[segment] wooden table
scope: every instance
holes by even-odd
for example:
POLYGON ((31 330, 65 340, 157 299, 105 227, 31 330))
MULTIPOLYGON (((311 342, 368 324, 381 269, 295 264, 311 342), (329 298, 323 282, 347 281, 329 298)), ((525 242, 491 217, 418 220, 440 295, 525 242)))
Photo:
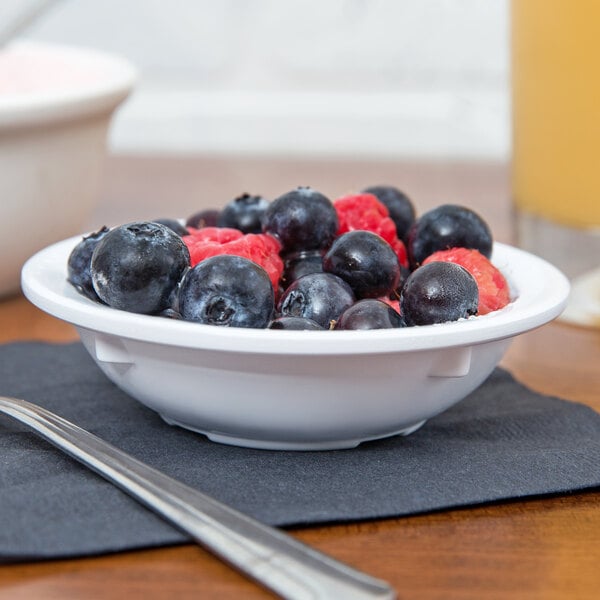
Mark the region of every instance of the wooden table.
MULTIPOLYGON (((291 530, 292 535, 343 561, 392 583, 402 598, 419 599, 447 598, 590 599, 600 598, 600 490, 549 498, 533 499, 397 519, 291 530)), ((459 202, 475 208, 490 222, 499 240, 511 242, 508 171, 504 165, 472 164, 270 160, 264 159, 117 157, 109 159, 101 202, 88 227, 139 219, 178 215, 186 216, 200 208, 219 206, 243 191, 274 196, 298 185, 310 185, 333 197, 371 184, 389 182, 405 188, 421 211, 443 202, 459 202)), ((6 566, 0 568, 0 597, 12 600, 135 598, 267 598, 271 596, 195 545, 176 547, 93 558, 6 566)), ((582 329, 556 322, 516 339, 502 363, 520 380, 536 390, 588 404, 600 411, 600 330, 582 329)), ((0 341, 35 339, 61 342, 77 339, 73 328, 36 310, 21 296, 0 300, 0 341)))

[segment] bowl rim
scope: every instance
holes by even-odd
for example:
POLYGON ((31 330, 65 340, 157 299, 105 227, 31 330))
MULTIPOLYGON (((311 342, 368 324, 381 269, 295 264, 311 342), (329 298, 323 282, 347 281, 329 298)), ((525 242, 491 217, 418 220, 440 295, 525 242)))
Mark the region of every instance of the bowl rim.
POLYGON ((127 312, 99 304, 79 294, 66 280, 68 255, 83 236, 76 236, 49 246, 32 256, 23 266, 21 281, 23 293, 34 305, 53 316, 82 328, 126 339, 189 349, 272 355, 358 355, 431 350, 479 344, 512 337, 538 327, 556 318, 566 306, 570 286, 567 278, 555 267, 543 259, 515 247, 495 242, 491 261, 504 273, 509 282, 514 300, 501 310, 456 322, 396 329, 357 331, 298 331, 220 327, 127 312))
POLYGON ((7 45, 8 51, 38 52, 52 55, 68 63, 85 63, 101 66, 102 77, 95 81, 63 88, 31 92, 0 93, 0 129, 12 129, 63 121, 70 121, 96 114, 110 112, 130 94, 138 79, 137 69, 126 59, 110 53, 94 49, 60 44, 20 40, 7 45))

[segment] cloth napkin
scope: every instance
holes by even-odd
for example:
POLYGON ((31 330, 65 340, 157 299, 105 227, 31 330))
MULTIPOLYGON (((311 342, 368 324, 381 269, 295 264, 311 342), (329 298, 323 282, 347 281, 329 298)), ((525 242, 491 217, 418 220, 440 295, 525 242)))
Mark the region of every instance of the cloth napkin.
MULTIPOLYGON (((165 424, 159 416, 116 388, 100 371, 80 344, 58 345, 29 342, 0 345, 0 394, 22 398, 50 409, 154 467, 262 521, 279 527, 385 518, 531 496, 556 494, 600 486, 600 415, 584 405, 537 394, 515 381, 509 373, 498 368, 477 391, 408 437, 396 437, 365 443, 350 451, 298 452, 255 450, 217 444, 200 435, 165 424)), ((185 543, 189 538, 133 499, 14 420, 0 414, 0 562, 82 556, 185 543)))

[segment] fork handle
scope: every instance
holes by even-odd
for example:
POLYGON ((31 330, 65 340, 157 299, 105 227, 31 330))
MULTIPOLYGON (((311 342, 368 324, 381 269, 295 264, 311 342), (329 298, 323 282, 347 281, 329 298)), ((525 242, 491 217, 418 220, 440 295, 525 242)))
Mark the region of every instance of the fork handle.
POLYGON ((48 441, 93 470, 188 534, 201 545, 283 598, 292 600, 341 599, 392 599, 396 597, 394 590, 385 582, 358 571, 323 554, 277 529, 267 526, 204 494, 171 478, 125 453, 94 435, 53 413, 23 400, 0 396, 0 411, 27 425, 48 441))

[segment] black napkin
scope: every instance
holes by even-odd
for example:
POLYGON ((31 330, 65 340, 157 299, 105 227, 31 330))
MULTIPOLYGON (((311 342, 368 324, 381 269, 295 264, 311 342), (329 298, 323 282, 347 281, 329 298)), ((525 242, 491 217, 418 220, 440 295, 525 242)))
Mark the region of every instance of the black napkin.
MULTIPOLYGON (((50 409, 158 469, 262 521, 278 527, 390 517, 515 498, 579 490, 600 485, 600 415, 586 406, 534 393, 516 382, 508 373, 498 368, 476 392, 408 437, 395 437, 362 444, 357 449, 321 452, 288 452, 244 449, 209 442, 204 436, 166 425, 159 416, 126 395, 105 378, 79 343, 64 345, 17 343, 0 346, 0 394, 23 398, 50 409)), ((187 537, 109 483, 10 418, 0 415, 0 558, 1 562, 90 555, 183 543, 187 537)))

